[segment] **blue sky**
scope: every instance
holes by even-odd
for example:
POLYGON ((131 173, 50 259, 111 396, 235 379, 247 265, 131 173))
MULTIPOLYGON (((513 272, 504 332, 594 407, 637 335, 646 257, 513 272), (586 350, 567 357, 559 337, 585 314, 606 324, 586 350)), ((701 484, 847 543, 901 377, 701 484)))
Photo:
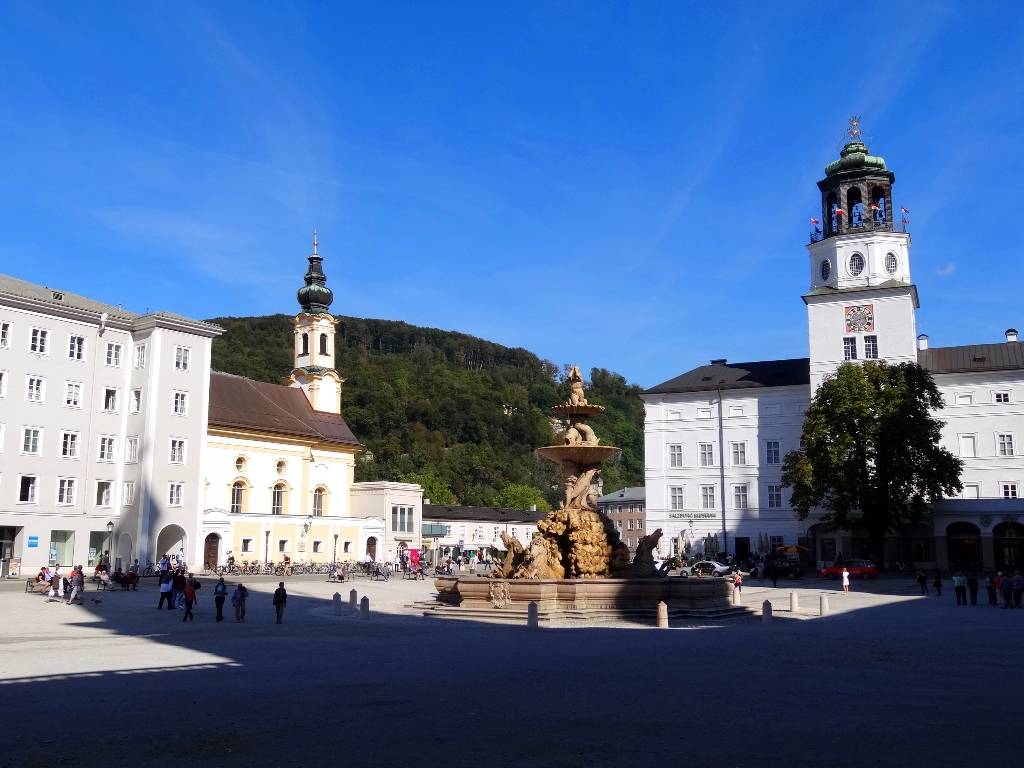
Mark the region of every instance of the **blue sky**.
POLYGON ((717 356, 737 360, 806 356, 807 234, 823 166, 836 157, 848 116, 860 113, 870 146, 897 173, 894 201, 911 209, 912 273, 921 295, 919 326, 937 346, 999 341, 1008 325, 1024 329, 1024 266, 1018 225, 1024 201, 1024 17, 1018 5, 989 3, 410 3, 7 3, 0 12, 0 271, 141 311, 160 308, 198 317, 292 313, 315 227, 338 314, 387 318, 470 333, 563 363, 608 367, 648 387, 717 356))

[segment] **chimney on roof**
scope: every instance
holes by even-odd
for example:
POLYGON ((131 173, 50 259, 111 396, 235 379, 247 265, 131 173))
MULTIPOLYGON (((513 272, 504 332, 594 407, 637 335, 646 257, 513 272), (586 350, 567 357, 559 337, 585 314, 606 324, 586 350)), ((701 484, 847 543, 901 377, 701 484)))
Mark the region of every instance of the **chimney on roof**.
POLYGON ((712 365, 724 365, 727 363, 727 359, 723 358, 721 359, 712 359, 711 362, 712 365))
POLYGON ((537 505, 535 504, 531 504, 530 509, 530 511, 534 511, 534 513, 537 509, 537 505))
POLYGON ((925 334, 920 334, 917 338, 919 350, 928 350, 928 345, 929 337, 925 334))
POLYGON ((1018 331, 1014 328, 1010 328, 1005 331, 1006 342, 1017 342, 1017 337, 1018 331))

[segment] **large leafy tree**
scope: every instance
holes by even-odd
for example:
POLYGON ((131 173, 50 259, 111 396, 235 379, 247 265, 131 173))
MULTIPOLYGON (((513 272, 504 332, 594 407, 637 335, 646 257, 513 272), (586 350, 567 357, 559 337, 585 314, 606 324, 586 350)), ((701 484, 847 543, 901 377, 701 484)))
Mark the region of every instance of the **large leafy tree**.
POLYGON ((885 534, 906 523, 920 522, 926 514, 928 503, 961 491, 962 462, 940 445, 942 423, 931 414, 943 407, 942 397, 930 373, 915 363, 894 365, 870 361, 862 365, 845 363, 822 383, 805 415, 801 448, 787 453, 783 465, 783 485, 792 488, 792 505, 802 520, 816 507, 825 511, 820 520, 831 530, 862 528, 869 532, 873 558, 881 563, 885 534))

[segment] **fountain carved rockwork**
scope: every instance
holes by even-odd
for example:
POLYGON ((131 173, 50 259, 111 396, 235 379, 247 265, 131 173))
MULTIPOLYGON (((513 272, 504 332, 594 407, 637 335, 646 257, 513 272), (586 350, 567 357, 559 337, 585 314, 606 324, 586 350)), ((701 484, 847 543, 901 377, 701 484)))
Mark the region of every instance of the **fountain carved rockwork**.
POLYGON ((564 500, 538 524, 538 530, 525 548, 516 540, 502 533, 507 552, 505 561, 490 573, 491 577, 503 579, 592 579, 648 577, 660 575, 652 554, 661 536, 660 529, 642 538, 638 544, 636 557, 631 564, 629 550, 621 540, 612 521, 598 510, 593 484, 603 462, 621 453, 618 447, 603 446, 587 420, 605 410, 603 406, 588 403, 585 397, 582 377, 578 367, 572 366, 568 376, 571 387, 570 401, 551 410, 569 421, 562 444, 537 449, 538 454, 560 465, 565 493, 564 500))

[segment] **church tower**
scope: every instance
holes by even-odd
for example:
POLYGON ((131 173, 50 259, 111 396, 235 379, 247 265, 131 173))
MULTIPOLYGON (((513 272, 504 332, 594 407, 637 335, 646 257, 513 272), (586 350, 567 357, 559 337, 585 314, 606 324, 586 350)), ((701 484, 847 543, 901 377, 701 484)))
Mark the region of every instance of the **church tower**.
POLYGON ((854 117, 846 134, 848 139, 838 159, 825 167, 825 178, 818 182, 822 203, 822 217, 812 233, 809 246, 811 289, 803 298, 808 308, 811 388, 813 394, 825 376, 834 372, 842 362, 881 358, 892 363, 917 361, 915 312, 919 305, 916 286, 911 282, 909 258, 910 237, 903 222, 893 222, 892 188, 896 175, 887 169, 884 159, 871 155, 860 134, 859 119, 854 117))
POLYGON ((326 285, 326 277, 322 270, 322 258, 318 253, 318 242, 314 231, 313 252, 308 258, 309 266, 304 278, 305 285, 298 290, 297 297, 301 310, 294 318, 294 369, 286 382, 290 386, 301 387, 315 411, 341 414, 342 386, 344 381, 334 369, 335 339, 335 328, 338 321, 328 312, 333 299, 333 293, 326 285))

